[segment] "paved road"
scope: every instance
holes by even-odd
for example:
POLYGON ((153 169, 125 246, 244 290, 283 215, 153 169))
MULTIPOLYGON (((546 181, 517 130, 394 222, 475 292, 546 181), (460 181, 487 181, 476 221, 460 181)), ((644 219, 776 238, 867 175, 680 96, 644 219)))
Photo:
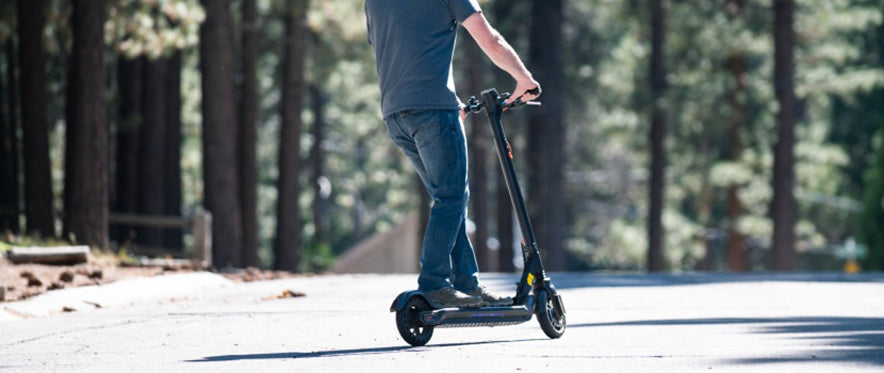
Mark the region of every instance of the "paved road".
MULTIPOLYGON (((884 274, 697 275, 553 274, 553 279, 562 293, 568 312, 568 328, 562 339, 548 340, 535 321, 515 326, 492 328, 437 329, 428 346, 410 349, 398 336, 389 306, 397 292, 415 286, 414 275, 324 276, 236 285, 228 284, 176 297, 147 299, 95 310, 0 323, 0 371, 129 372, 135 371, 430 372, 700 372, 719 371, 884 372, 884 274), (272 299, 285 290, 306 293, 305 297, 272 299)), ((509 290, 516 276, 493 274, 484 277, 491 289, 509 290)))

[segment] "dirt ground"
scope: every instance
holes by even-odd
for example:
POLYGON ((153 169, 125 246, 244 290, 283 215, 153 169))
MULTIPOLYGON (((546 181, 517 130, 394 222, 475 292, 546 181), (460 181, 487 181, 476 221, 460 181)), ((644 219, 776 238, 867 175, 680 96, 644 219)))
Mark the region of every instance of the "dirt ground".
POLYGON ((70 265, 12 264, 0 253, 0 287, 4 288, 0 292, 0 302, 9 302, 22 300, 53 290, 84 286, 105 284, 128 278, 157 276, 168 270, 161 267, 139 267, 121 266, 110 260, 100 258, 84 264, 70 265))
MULTIPOLYGON (((0 303, 19 301, 50 291, 83 286, 95 286, 131 278, 156 276, 171 273, 191 272, 195 270, 192 266, 179 262, 156 260, 144 265, 122 265, 112 256, 93 256, 88 264, 72 265, 12 264, 0 251, 0 303)), ((229 279, 239 282, 261 281, 304 276, 306 275, 279 271, 270 271, 253 268, 222 271, 222 275, 229 279)))

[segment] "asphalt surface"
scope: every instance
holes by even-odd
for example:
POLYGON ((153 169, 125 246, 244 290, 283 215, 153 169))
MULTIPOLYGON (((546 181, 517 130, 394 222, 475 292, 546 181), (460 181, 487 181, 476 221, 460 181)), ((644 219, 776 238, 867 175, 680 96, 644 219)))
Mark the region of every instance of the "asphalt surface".
MULTIPOLYGON (((155 371, 318 372, 554 372, 784 372, 884 372, 884 274, 759 274, 739 275, 717 274, 650 275, 591 274, 552 274, 552 278, 566 303, 568 328, 561 340, 548 340, 535 320, 514 327, 438 329, 427 346, 411 348, 398 336, 389 306, 398 292, 415 287, 416 275, 323 276, 244 284, 236 284, 206 274, 116 284, 109 296, 99 291, 84 295, 60 290, 51 303, 37 298, 17 305, 18 309, 0 318, 0 371, 125 372, 155 371), (67 303, 76 311, 59 314, 58 305, 67 303), (279 298, 287 289, 306 296, 279 298)), ((482 277, 492 290, 511 292, 516 275, 489 274, 482 277)))

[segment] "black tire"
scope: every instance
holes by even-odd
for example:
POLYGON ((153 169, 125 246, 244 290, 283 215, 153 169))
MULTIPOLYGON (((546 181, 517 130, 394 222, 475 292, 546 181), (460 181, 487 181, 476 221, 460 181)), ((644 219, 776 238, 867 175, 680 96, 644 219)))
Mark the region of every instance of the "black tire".
POLYGON ((558 309, 549 294, 547 290, 540 290, 538 294, 536 314, 540 325, 545 334, 552 339, 560 338, 564 333, 566 328, 566 318, 561 309, 558 309))
POLYGON ((431 339, 434 327, 424 325, 420 322, 419 313, 425 311, 432 309, 428 303, 422 298, 418 296, 414 296, 408 300, 404 308, 396 311, 396 323, 399 333, 406 342, 413 346, 423 346, 431 339))

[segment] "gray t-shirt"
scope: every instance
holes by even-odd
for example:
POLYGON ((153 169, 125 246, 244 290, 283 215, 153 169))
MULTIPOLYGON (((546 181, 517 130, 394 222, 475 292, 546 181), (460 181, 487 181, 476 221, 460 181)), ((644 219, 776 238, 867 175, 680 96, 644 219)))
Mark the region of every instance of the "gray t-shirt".
POLYGON ((423 109, 458 109, 459 101, 455 93, 451 64, 456 36, 457 26, 473 14, 481 11, 476 0, 366 0, 365 7, 368 30, 368 41, 374 48, 382 100, 382 110, 385 117, 404 110, 423 109))

